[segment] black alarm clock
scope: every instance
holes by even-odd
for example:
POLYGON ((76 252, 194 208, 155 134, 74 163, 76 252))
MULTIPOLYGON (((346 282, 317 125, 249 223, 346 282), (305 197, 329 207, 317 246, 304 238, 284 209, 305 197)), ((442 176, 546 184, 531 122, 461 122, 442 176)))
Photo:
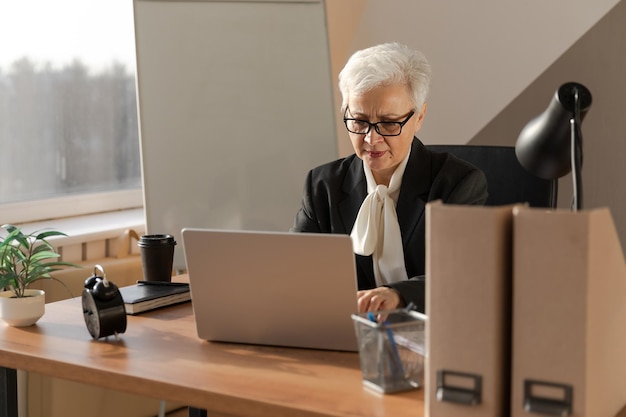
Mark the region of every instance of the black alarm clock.
POLYGON ((82 297, 83 316, 88 330, 93 338, 97 339, 113 335, 118 339, 118 335, 125 332, 127 325, 127 319, 124 301, 117 286, 106 278, 106 274, 100 265, 95 265, 94 270, 94 274, 85 281, 82 297), (98 276, 98 270, 103 274, 98 276))

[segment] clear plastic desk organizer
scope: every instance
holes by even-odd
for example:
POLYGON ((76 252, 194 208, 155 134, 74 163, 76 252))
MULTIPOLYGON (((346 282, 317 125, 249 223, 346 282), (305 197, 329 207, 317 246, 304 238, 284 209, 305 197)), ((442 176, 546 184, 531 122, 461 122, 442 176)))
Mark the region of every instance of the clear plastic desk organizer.
POLYGON ((424 370, 425 344, 425 331, 426 315, 406 309, 400 309, 352 315, 358 342, 360 360, 363 377, 363 384, 367 387, 383 393, 391 393, 415 389, 422 386, 424 370))

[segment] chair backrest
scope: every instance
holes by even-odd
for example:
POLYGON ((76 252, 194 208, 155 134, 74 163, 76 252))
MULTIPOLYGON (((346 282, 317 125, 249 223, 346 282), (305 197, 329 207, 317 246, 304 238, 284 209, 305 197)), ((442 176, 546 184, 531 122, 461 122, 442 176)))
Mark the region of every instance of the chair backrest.
POLYGON ((474 165, 483 171, 487 177, 489 195, 486 204, 493 206, 527 202, 531 207, 555 207, 557 192, 557 180, 547 180, 532 175, 521 166, 515 154, 515 147, 511 146, 456 145, 427 145, 428 149, 437 152, 447 152, 474 165))

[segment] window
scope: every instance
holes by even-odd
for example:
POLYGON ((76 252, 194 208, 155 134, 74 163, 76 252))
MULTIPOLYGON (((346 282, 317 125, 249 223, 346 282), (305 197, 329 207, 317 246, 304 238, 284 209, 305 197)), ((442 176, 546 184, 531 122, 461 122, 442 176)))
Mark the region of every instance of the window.
POLYGON ((135 77, 134 35, 132 0, 21 0, 1 3, 0 14, 3 18, 0 27, 0 223, 15 223, 141 206, 141 176, 135 77))

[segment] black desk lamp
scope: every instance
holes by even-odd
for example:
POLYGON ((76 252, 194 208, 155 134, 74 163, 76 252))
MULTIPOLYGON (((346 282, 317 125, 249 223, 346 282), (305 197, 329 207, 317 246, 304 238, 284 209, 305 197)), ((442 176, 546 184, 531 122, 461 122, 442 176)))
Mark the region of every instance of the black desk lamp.
MULTIPOLYGON (((532 120, 522 129, 516 144, 516 155, 521 165, 532 174, 545 179, 557 179, 572 171, 574 186, 572 210, 576 211, 582 207, 582 187, 581 172, 583 151, 582 146, 582 134, 580 125, 592 102, 591 94, 587 88, 579 83, 569 82, 559 87, 548 107, 544 112, 532 120)), ((556 206, 556 180, 554 194, 554 206, 556 206)))

